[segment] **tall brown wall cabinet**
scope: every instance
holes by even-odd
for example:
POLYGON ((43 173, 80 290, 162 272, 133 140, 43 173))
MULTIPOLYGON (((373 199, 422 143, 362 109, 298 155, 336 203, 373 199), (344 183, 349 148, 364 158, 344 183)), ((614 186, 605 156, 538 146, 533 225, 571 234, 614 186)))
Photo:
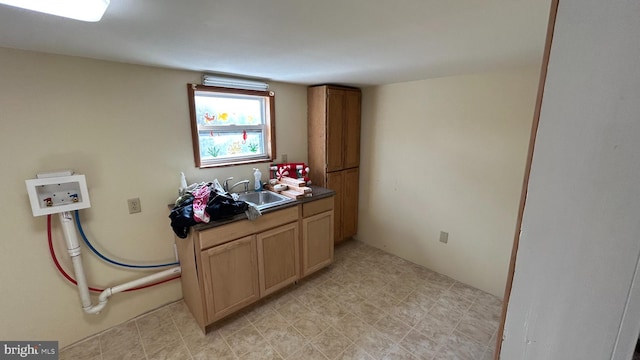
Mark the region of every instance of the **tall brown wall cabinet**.
POLYGON ((361 93, 360 89, 329 85, 308 87, 308 152, 310 172, 310 177, 314 184, 325 187, 336 191, 334 238, 337 243, 357 234, 360 145, 361 103, 361 93))

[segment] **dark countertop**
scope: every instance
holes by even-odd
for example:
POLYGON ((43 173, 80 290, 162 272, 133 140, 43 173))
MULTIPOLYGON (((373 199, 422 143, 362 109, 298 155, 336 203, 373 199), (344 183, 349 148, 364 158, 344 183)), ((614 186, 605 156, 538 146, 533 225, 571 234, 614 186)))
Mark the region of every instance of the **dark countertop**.
MULTIPOLYGON (((329 189, 319 186, 311 185, 313 195, 299 200, 295 200, 287 203, 262 210, 261 213, 265 214, 301 204, 332 196, 336 194, 334 190, 329 189)), ((244 214, 240 214, 231 218, 218 221, 213 220, 208 223, 200 223, 191 227, 194 230, 199 231, 214 227, 223 225, 242 220, 246 220, 247 216, 244 214)))

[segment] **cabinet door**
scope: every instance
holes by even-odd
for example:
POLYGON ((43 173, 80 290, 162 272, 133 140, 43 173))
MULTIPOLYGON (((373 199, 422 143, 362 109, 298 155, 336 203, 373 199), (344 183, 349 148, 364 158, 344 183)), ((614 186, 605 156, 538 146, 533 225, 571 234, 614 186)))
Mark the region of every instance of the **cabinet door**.
POLYGON ((360 143, 361 121, 361 96, 359 91, 352 90, 354 91, 345 91, 343 107, 344 105, 343 144, 344 142, 343 157, 343 168, 345 169, 359 166, 360 156, 360 143))
POLYGON ((259 299, 258 274, 256 243, 256 237, 252 235, 206 250, 202 252, 203 273, 205 289, 205 300, 207 307, 208 321, 212 322, 234 312, 259 299))
POLYGON ((343 193, 343 171, 336 171, 338 172, 327 173, 327 188, 335 191, 336 193, 335 197, 334 218, 334 240, 336 243, 343 240, 342 229, 343 216, 342 207, 344 194, 343 193))
POLYGON ((257 234, 257 238, 260 285, 260 293, 261 297, 267 295, 288 285, 300 278, 299 251, 299 225, 296 221, 295 223, 287 224, 265 232, 257 234))
POLYGON ((343 169, 344 135, 344 110, 345 98, 343 90, 329 89, 327 91, 326 132, 327 130, 326 139, 326 171, 334 171, 343 169))
POLYGON ((327 187, 336 191, 335 212, 334 241, 337 243, 349 238, 357 234, 358 214, 359 169, 359 167, 327 174, 327 187))
POLYGON ((342 188, 343 192, 342 203, 342 239, 346 239, 356 235, 357 234, 358 216, 359 170, 357 167, 343 171, 343 183, 342 188))
POLYGON ((326 266, 332 262, 333 258, 333 254, 334 242, 333 237, 334 215, 334 211, 328 211, 311 216, 302 220, 302 258, 303 276, 308 275, 326 266))

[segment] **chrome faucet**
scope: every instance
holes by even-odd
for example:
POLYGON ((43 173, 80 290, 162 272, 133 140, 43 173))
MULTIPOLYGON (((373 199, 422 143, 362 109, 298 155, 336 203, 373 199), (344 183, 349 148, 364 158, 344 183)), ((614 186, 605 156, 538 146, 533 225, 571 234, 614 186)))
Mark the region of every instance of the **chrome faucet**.
POLYGON ((235 179, 232 177, 228 177, 230 178, 225 179, 223 183, 223 187, 224 191, 228 192, 229 190, 228 182, 230 182, 228 181, 235 179))
POLYGON ((223 183, 223 189, 227 192, 231 192, 235 187, 239 185, 244 184, 244 191, 247 192, 249 191, 249 180, 243 180, 238 182, 234 184, 229 187, 228 182, 234 178, 232 177, 225 179, 223 183))

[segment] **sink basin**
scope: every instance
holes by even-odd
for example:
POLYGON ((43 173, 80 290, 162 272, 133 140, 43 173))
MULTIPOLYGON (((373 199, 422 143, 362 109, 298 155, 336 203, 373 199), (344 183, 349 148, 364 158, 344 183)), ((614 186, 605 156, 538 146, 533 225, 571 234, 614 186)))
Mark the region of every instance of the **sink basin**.
POLYGON ((294 201, 294 200, 288 197, 269 191, 261 191, 257 192, 250 192, 237 194, 239 195, 239 200, 253 203, 261 210, 280 205, 286 203, 294 201))

